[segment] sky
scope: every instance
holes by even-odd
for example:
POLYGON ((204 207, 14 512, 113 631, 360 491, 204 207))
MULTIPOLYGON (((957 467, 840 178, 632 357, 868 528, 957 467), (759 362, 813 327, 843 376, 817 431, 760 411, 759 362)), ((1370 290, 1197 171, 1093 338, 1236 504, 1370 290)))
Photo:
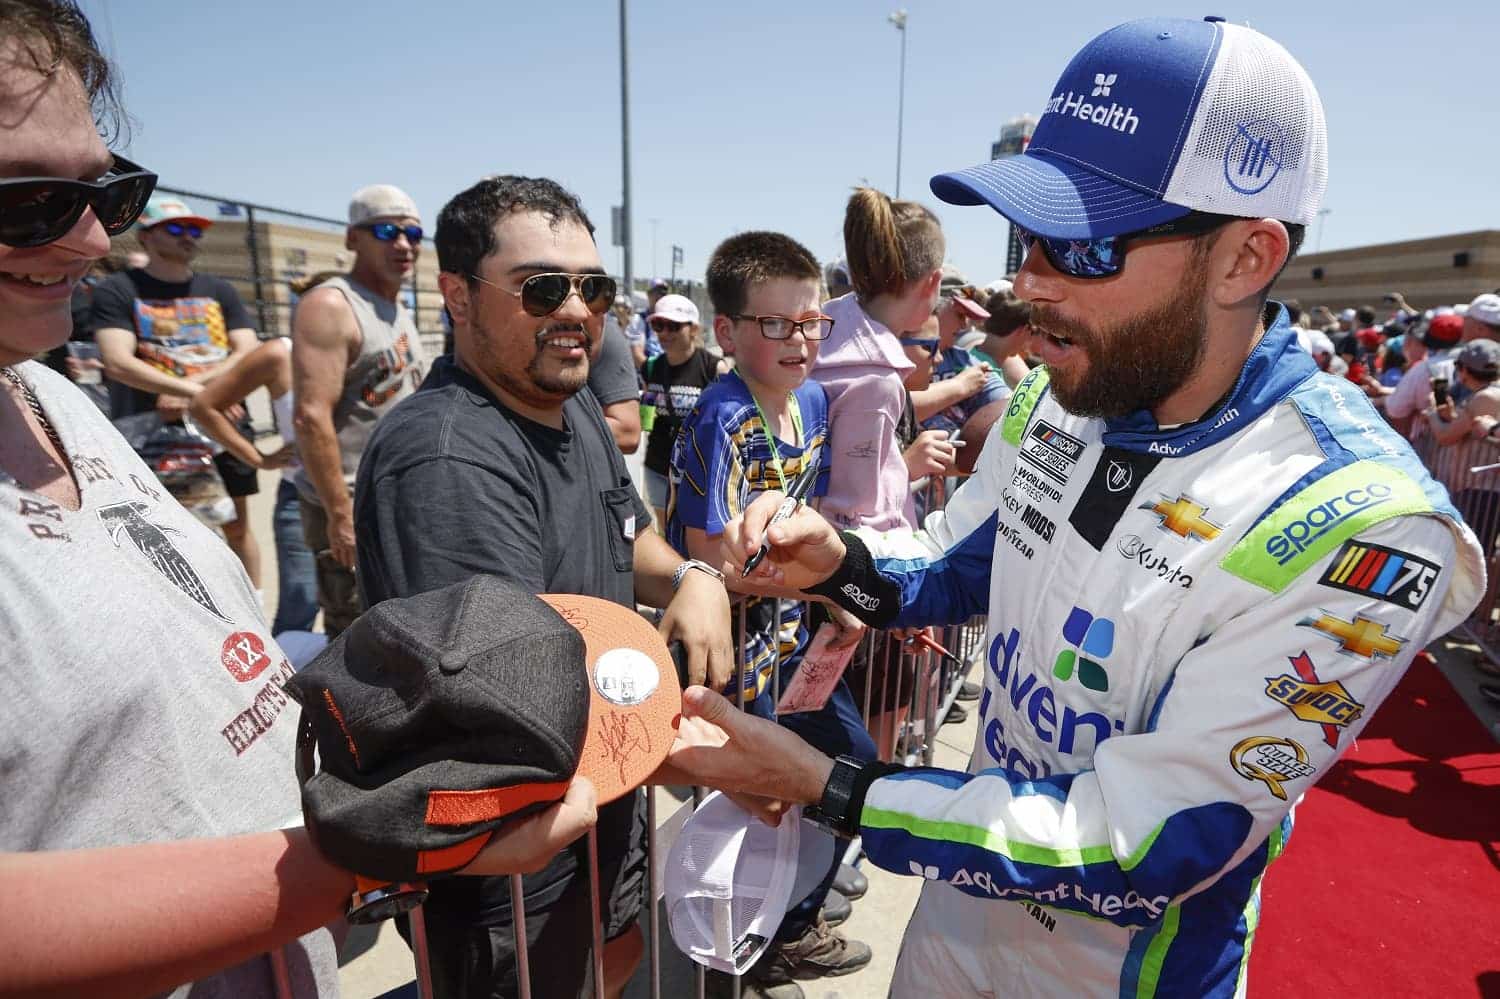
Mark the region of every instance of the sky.
MULTIPOLYGON (((134 122, 127 151, 169 185, 309 213, 342 217, 351 192, 367 183, 395 183, 415 197, 430 231, 445 200, 487 174, 550 176, 578 194, 598 228, 603 262, 619 274, 620 252, 610 245, 610 210, 622 193, 619 4, 614 0, 537 3, 514 0, 259 0, 253 5, 156 0, 80 0, 123 77, 126 107, 134 122)), ((1308 251, 1500 227, 1500 85, 1493 69, 1500 3, 1335 0, 1187 5, 1172 0, 1134 6, 1080 0, 1026 4, 979 0, 901 0, 909 11, 899 194, 928 203, 944 222, 949 260, 980 284, 1004 271, 1006 225, 990 208, 943 205, 927 189, 931 175, 983 161, 1006 119, 1039 111, 1067 60, 1095 34, 1130 17, 1221 15, 1278 39, 1307 69, 1323 99, 1329 130, 1328 215, 1307 234, 1308 251)), ((900 34, 886 19, 898 3, 866 0, 628 0, 631 177, 635 276, 670 275, 672 244, 685 251, 678 275, 699 279, 717 241, 746 229, 776 229, 802 240, 824 263, 842 255, 842 214, 852 187, 866 183, 896 194, 900 34)))

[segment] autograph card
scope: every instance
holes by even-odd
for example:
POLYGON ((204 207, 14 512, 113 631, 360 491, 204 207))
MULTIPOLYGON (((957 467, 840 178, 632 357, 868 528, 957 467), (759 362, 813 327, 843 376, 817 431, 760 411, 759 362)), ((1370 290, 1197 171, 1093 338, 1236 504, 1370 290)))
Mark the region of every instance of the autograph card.
POLYGON ((816 711, 825 706, 833 690, 848 664, 858 643, 839 649, 828 646, 838 632, 833 623, 824 623, 810 643, 799 668, 783 692, 777 707, 778 714, 816 711))

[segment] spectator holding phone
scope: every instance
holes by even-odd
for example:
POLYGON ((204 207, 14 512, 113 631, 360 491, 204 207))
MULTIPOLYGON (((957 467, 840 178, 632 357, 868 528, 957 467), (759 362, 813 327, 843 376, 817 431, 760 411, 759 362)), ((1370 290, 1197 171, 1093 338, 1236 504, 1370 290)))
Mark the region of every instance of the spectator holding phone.
MULTIPOLYGON (((1463 331, 1463 319, 1454 313, 1433 316, 1419 341, 1427 354, 1419 358, 1411 358, 1406 373, 1385 401, 1385 411, 1388 419, 1398 431, 1415 439, 1425 430, 1425 424, 1414 424, 1416 414, 1446 401, 1438 395, 1446 393, 1451 379, 1453 362, 1463 331)), ((1409 348, 1417 339, 1408 334, 1404 342, 1409 348)))

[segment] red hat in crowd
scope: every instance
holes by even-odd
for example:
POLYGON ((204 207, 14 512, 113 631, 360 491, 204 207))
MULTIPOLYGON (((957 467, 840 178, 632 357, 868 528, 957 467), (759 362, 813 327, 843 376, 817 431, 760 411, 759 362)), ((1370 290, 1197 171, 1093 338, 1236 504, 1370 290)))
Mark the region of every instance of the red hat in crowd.
POLYGON ((1432 318, 1422 341, 1428 346, 1440 349, 1456 345, 1462 337, 1463 323, 1462 317, 1456 314, 1443 314, 1432 318))

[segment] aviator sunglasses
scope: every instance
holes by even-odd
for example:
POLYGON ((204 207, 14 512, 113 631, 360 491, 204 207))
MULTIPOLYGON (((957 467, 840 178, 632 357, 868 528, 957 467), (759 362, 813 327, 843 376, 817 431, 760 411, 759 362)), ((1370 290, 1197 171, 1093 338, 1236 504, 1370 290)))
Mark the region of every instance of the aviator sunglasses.
POLYGON ((1016 226, 1019 240, 1028 253, 1036 246, 1040 247, 1051 266, 1065 275, 1085 279, 1113 277, 1123 269, 1127 242, 1132 240, 1171 235, 1201 235, 1234 221, 1240 217, 1198 212, 1192 212, 1183 217, 1136 232, 1107 237, 1075 239, 1043 237, 1016 226))
POLYGON ((138 219, 156 185, 158 176, 115 154, 113 165, 103 179, 94 182, 55 177, 19 177, 0 180, 0 243, 17 248, 37 247, 60 240, 75 226, 86 208, 92 207, 107 234, 113 236, 123 233, 138 219))
POLYGON ((546 317, 557 311, 576 292, 591 313, 598 316, 613 306, 618 286, 613 278, 602 274, 543 273, 530 276, 523 281, 519 292, 513 291, 476 275, 471 275, 475 280, 520 299, 523 310, 533 317, 546 317))
POLYGON ((363 226, 380 242, 393 242, 399 234, 404 234, 411 245, 416 246, 420 244, 424 235, 424 229, 418 225, 410 225, 404 226, 391 222, 377 222, 363 226))

